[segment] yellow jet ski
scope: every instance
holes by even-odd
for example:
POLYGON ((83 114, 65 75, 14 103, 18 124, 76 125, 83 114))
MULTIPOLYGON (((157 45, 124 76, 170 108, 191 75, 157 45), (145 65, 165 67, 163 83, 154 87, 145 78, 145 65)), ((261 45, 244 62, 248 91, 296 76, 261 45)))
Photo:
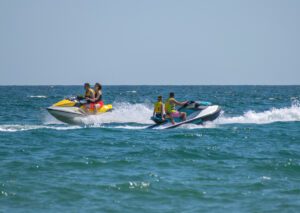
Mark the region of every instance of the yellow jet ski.
MULTIPOLYGON (((89 115, 95 115, 94 111, 90 110, 87 113, 84 109, 85 105, 88 102, 81 97, 71 97, 62 100, 58 102, 47 108, 48 112, 58 120, 69 124, 82 124, 81 118, 83 118, 89 115)), ((107 104, 109 105, 105 105, 99 109, 96 115, 105 113, 111 111, 113 108, 111 104, 107 104)))

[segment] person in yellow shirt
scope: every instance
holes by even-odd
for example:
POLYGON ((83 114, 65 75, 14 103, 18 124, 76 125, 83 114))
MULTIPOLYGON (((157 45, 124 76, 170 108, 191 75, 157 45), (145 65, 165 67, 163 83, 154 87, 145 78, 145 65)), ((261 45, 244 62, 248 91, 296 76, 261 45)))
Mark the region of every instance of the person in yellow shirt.
POLYGON ((84 96, 87 102, 87 103, 84 108, 86 112, 89 112, 89 110, 93 110, 94 108, 95 103, 91 100, 95 99, 95 91, 91 88, 89 83, 85 83, 84 86, 85 91, 85 95, 84 96))
POLYGON ((165 119, 164 118, 164 105, 162 101, 162 96, 158 96, 158 100, 157 101, 154 105, 153 117, 161 118, 164 122, 165 119))
POLYGON ((180 117, 184 122, 186 119, 186 113, 184 112, 180 112, 175 109, 176 105, 182 106, 186 104, 187 102, 188 101, 183 102, 179 102, 175 99, 175 95, 174 92, 171 92, 169 96, 169 97, 165 103, 165 110, 167 115, 170 119, 173 125, 174 124, 175 124, 174 118, 178 118, 180 117))

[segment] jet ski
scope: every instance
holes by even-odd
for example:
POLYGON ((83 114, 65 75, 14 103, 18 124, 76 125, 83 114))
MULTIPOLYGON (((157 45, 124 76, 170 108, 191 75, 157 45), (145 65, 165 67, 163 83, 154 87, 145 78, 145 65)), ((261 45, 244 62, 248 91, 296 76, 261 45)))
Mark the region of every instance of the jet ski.
POLYGON ((162 118, 154 116, 150 118, 155 122, 155 124, 148 127, 148 128, 155 129, 166 129, 175 128, 184 124, 198 124, 196 125, 202 124, 207 121, 212 121, 216 119, 220 114, 221 110, 221 107, 217 105, 212 105, 212 103, 203 101, 189 101, 183 106, 177 109, 178 111, 182 112, 186 112, 188 118, 184 121, 181 120, 181 118, 174 118, 175 124, 173 124, 168 116, 165 116, 165 120, 162 120, 162 118))
MULTIPOLYGON (((69 124, 82 124, 81 118, 83 118, 90 115, 94 113, 93 111, 88 112, 88 113, 84 111, 84 106, 87 102, 86 101, 83 97, 78 96, 76 97, 72 97, 64 99, 58 102, 47 108, 48 112, 54 117, 58 120, 69 124)), ((111 111, 113 107, 112 106, 111 104, 107 104, 109 105, 105 105, 99 109, 98 110, 97 115, 111 111)))

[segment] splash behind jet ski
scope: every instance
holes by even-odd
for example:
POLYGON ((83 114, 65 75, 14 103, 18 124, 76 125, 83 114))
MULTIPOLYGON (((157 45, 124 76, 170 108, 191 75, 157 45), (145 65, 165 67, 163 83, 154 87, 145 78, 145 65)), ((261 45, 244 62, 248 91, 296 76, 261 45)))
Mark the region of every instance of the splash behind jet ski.
MULTIPOLYGON (((58 120, 69 124, 82 124, 81 118, 83 118, 93 113, 94 112, 90 110, 87 114, 84 109, 84 105, 87 103, 85 99, 81 97, 77 96, 78 97, 72 97, 64 99, 58 102, 47 108, 48 112, 54 117, 58 120)), ((107 104, 109 105, 105 105, 99 109, 98 110, 97 115, 111 111, 113 107, 112 106, 111 104, 107 104)))
POLYGON ((179 118, 174 118, 174 119, 176 123, 172 124, 171 120, 166 116, 164 121, 163 119, 154 116, 150 118, 156 123, 153 125, 148 127, 148 128, 157 129, 166 129, 175 128, 181 125, 190 123, 193 124, 202 124, 207 121, 212 121, 216 119, 220 114, 221 110, 221 107, 217 105, 213 105, 209 102, 199 101, 189 101, 188 103, 178 109, 179 112, 186 112, 187 116, 187 120, 183 121, 179 118))

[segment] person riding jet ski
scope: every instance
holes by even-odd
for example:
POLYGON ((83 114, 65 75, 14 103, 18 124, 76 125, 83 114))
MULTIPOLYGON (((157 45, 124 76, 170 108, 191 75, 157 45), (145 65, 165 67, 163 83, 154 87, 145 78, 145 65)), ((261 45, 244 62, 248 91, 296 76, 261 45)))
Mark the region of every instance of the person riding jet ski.
POLYGON ((95 85, 95 91, 90 88, 89 82, 84 84, 85 91, 85 95, 83 96, 67 97, 60 101, 47 108, 48 112, 54 117, 59 120, 65 123, 72 124, 81 125, 87 123, 81 119, 91 115, 96 114, 100 116, 102 114, 113 110, 113 105, 109 104, 104 105, 102 98, 102 88, 101 84, 97 83, 95 85))
POLYGON ((174 118, 178 118, 180 117, 184 122, 186 119, 186 113, 184 112, 180 112, 175 109, 176 105, 183 106, 188 103, 188 101, 182 102, 178 102, 175 98, 175 93, 173 92, 172 91, 169 95, 169 97, 165 103, 165 109, 167 116, 168 117, 169 117, 173 125, 174 124, 175 124, 174 118))
POLYGON ((164 115, 164 105, 162 101, 162 96, 158 96, 158 100, 157 101, 154 105, 153 118, 159 119, 163 121, 165 120, 164 115))
POLYGON ((93 98, 86 98, 91 102, 90 105, 90 109, 94 111, 95 115, 99 109, 104 106, 104 103, 102 99, 102 85, 100 83, 96 83, 94 87, 94 89, 95 97, 93 98))
POLYGON ((87 102, 84 106, 84 109, 88 114, 89 110, 94 110, 95 106, 95 104, 93 100, 95 99, 95 91, 91 88, 89 83, 85 83, 84 85, 85 93, 84 98, 85 98, 87 102))

